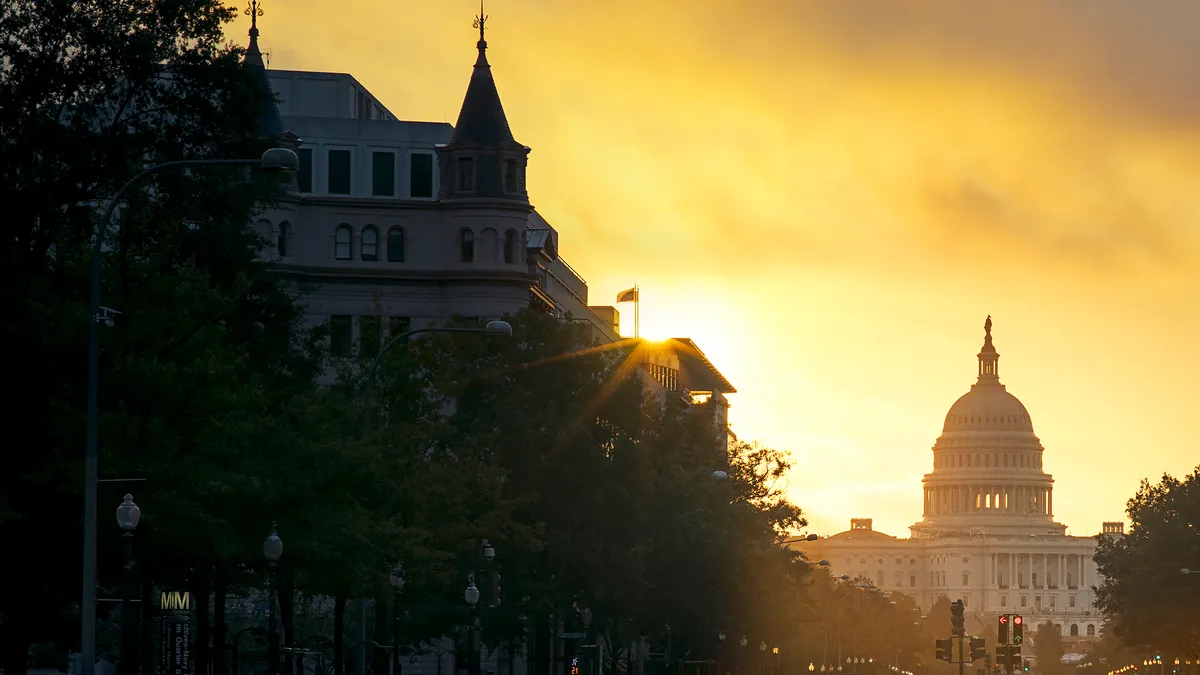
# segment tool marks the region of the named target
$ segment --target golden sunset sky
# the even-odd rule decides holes
[[[1045,2],[998,0],[488,0],[488,55],[514,136],[530,147],[530,199],[560,233],[562,255],[590,284],[591,304],[611,304],[617,291],[640,284],[643,336],[691,336],[738,389],[730,415],[737,434],[792,452],[791,494],[809,516],[811,531],[830,534],[847,528],[851,517],[874,517],[875,528],[901,537],[921,515],[921,475],[932,469],[931,449],[949,407],[974,381],[985,315],[992,314],[1002,382],[1028,407],[1056,482],[1055,515],[1077,535],[1093,535],[1104,520],[1118,520],[1141,478],[1184,473],[1200,462],[1200,9],[1197,0]],[[401,119],[455,122],[475,57],[477,2],[461,0],[266,0],[261,40],[274,68],[351,73]],[[229,39],[244,45],[249,19],[229,26]],[[624,326],[632,326],[632,305],[621,305]]]

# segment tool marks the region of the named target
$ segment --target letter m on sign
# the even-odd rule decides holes
[[[165,591],[160,594],[160,607],[164,610],[186,610],[190,609],[190,592]]]

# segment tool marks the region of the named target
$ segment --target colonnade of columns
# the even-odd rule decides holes
[[[1043,588],[1074,589],[1087,587],[1091,582],[1086,557],[1080,554],[1064,553],[992,553],[990,557],[992,574],[991,583],[1000,588],[1028,588],[1039,589]]]
[[[966,485],[926,486],[924,490],[924,515],[933,515],[972,513],[1001,513],[1022,515],[1031,514],[1053,516],[1052,488],[1044,486],[1001,484],[968,484]]]

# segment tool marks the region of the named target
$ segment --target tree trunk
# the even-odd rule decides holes
[[[213,584],[214,597],[213,608],[213,640],[214,650],[212,656],[212,675],[225,675],[226,667],[225,663],[227,635],[225,611],[227,584],[226,572],[223,567],[219,565],[214,569]]]
[[[345,675],[344,668],[344,644],[345,612],[347,599],[345,595],[340,594],[335,597],[334,618],[334,627],[333,644],[334,654],[333,675]]]
[[[295,589],[295,574],[293,568],[289,567],[283,570],[283,580],[280,590],[279,599],[283,633],[283,646],[289,649],[285,651],[284,664],[284,675],[291,675],[295,672],[294,657],[290,649],[294,645]]]
[[[196,637],[194,643],[196,647],[196,652],[194,660],[194,674],[199,675],[208,675],[210,663],[210,642],[211,634],[209,614],[210,602],[210,569],[197,569],[192,580],[192,594],[195,604],[194,612]]]

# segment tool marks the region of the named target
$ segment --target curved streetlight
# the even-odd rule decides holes
[[[716,481],[723,481],[728,479],[728,473],[724,471],[720,470],[712,471],[711,478]]]
[[[107,227],[117,206],[128,191],[147,176],[169,168],[201,166],[255,166],[268,171],[296,171],[299,167],[299,159],[292,150],[272,147],[257,159],[202,159],[170,161],[152,166],[135,175],[115,193],[94,230],[91,266],[89,310],[89,354],[85,454],[85,485],[81,641],[82,675],[94,675],[96,659],[97,545],[98,477],[98,424],[99,324],[112,325],[116,311],[100,305],[102,253]]]
[[[366,391],[373,384],[377,370],[385,354],[397,344],[414,335],[426,333],[470,333],[496,336],[511,337],[513,333],[512,327],[508,322],[500,320],[494,320],[489,322],[482,328],[472,328],[438,327],[434,326],[412,329],[393,337],[380,349],[368,370],[363,380],[362,391]]]

